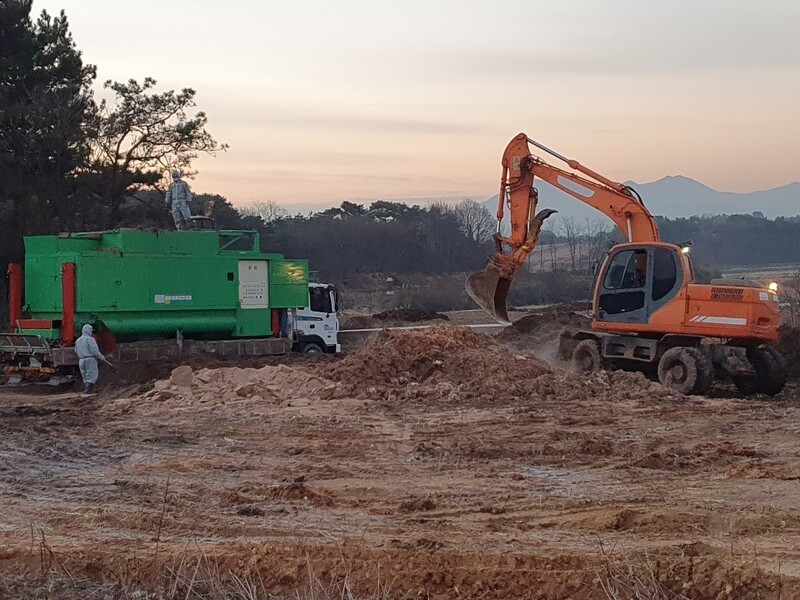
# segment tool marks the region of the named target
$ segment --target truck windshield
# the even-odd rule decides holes
[[[331,300],[331,296],[327,288],[321,287],[309,287],[310,303],[310,307],[311,311],[327,313],[331,313],[333,312]]]

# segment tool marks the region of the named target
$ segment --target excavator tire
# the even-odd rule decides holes
[[[736,377],[734,381],[738,389],[745,394],[762,393],[773,397],[782,391],[786,383],[788,376],[787,366],[784,358],[779,352],[770,346],[763,345],[748,349],[747,357],[755,371],[755,375]]]
[[[581,374],[588,374],[600,371],[603,367],[603,362],[600,350],[599,343],[593,339],[586,339],[579,342],[574,351],[572,357],[572,363],[575,371]]]
[[[661,358],[658,364],[658,377],[661,384],[672,388],[681,393],[689,395],[703,395],[709,391],[713,384],[714,372],[713,364],[710,358],[699,348],[687,347],[675,347],[667,350]]]

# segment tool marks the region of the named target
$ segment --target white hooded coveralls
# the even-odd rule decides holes
[[[96,341],[92,336],[93,328],[91,324],[85,324],[82,329],[82,335],[75,341],[75,350],[79,360],[79,368],[84,383],[93,384],[97,382],[99,374],[98,364],[97,360],[106,361],[105,357],[100,351]]]
[[[191,215],[188,205],[192,199],[192,195],[187,183],[179,178],[174,178],[166,193],[165,202],[171,209],[176,229],[181,230],[188,229]]]

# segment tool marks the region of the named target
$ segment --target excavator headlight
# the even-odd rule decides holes
[[[681,248],[681,252],[688,255],[691,251],[691,246],[686,245]]]
[[[778,283],[773,281],[769,283],[768,287],[769,291],[776,293],[777,293],[779,288]]]

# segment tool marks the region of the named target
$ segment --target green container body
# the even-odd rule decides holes
[[[113,231],[53,236],[29,236],[25,238],[25,307],[31,318],[60,321],[62,316],[62,263],[76,264],[76,336],[84,323],[107,327],[120,340],[153,339],[174,336],[179,329],[185,337],[216,339],[265,337],[273,335],[271,309],[307,308],[309,301],[307,260],[286,258],[279,254],[262,253],[259,249],[258,233],[254,231],[174,231],[123,229]],[[48,330],[40,334],[58,337],[58,330]]]

